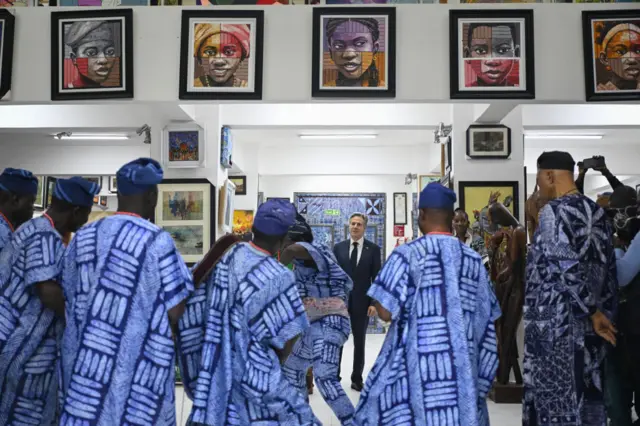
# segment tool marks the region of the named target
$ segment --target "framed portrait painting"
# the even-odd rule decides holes
[[[163,131],[162,156],[164,165],[171,168],[183,168],[204,167],[204,129],[196,124],[174,124],[166,127]]]
[[[471,158],[476,159],[507,159],[511,154],[511,132],[509,127],[502,125],[489,125],[473,125],[468,128],[466,138],[466,155]]]
[[[206,179],[165,179],[158,187],[158,200],[153,221],[171,235],[178,250],[187,264],[192,265],[201,260],[215,241],[216,228],[214,219],[215,187]]]
[[[263,27],[265,12],[257,10],[235,11],[227,10],[214,11],[204,10],[183,10],[181,36],[179,98],[185,100],[262,100]]]
[[[611,10],[583,11],[583,32],[586,96],[586,101],[640,101],[640,9],[634,10]]]
[[[312,97],[395,97],[395,41],[395,29],[396,19],[395,8],[383,7],[339,7],[313,8]]]
[[[11,88],[12,75],[14,38],[15,26],[15,16],[5,9],[0,9],[0,99],[3,99],[9,92]]]
[[[535,99],[533,16],[533,10],[450,10],[450,98],[455,99]]]
[[[55,12],[51,12],[51,64],[51,100],[87,100],[134,97],[133,50],[133,38],[132,9],[110,9]]]
[[[459,187],[458,193],[459,201],[459,206],[468,214],[471,226],[471,232],[481,234],[483,230],[489,230],[488,208],[493,201],[502,203],[519,221],[519,186],[517,181],[462,181],[458,183]]]

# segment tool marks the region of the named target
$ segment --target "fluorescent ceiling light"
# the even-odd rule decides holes
[[[54,138],[62,140],[127,140],[131,138],[127,135],[123,134],[77,134],[76,133],[69,135],[63,135],[59,136],[57,135],[53,135]]]
[[[563,139],[571,139],[582,140],[586,139],[593,140],[598,140],[603,138],[603,135],[589,134],[584,135],[572,134],[525,134],[525,138],[530,139],[552,139],[556,140]]]
[[[378,134],[300,134],[299,137],[301,139],[320,139],[324,140],[333,139],[373,139],[377,138]]]

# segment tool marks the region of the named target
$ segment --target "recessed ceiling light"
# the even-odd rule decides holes
[[[588,140],[598,140],[603,138],[603,135],[589,134],[584,135],[574,134],[525,134],[525,139],[553,139],[557,140],[562,139]]]
[[[320,140],[337,139],[373,139],[377,138],[378,134],[302,134],[298,135],[300,139],[316,139]]]

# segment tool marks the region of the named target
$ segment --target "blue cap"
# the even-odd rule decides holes
[[[6,191],[19,195],[36,195],[38,187],[38,179],[29,171],[21,169],[6,168],[0,176],[0,189]]]
[[[295,224],[296,212],[294,205],[285,200],[271,199],[260,205],[254,218],[253,226],[260,232],[266,235],[272,236],[285,235],[291,226]]]
[[[161,165],[156,161],[150,158],[140,158],[126,164],[119,169],[116,176],[119,193],[126,196],[142,193],[161,182],[163,178],[163,171]]]
[[[445,187],[439,183],[435,182],[431,182],[423,189],[420,195],[419,204],[419,209],[452,209],[457,199],[455,192],[450,189]]]
[[[58,179],[56,182],[53,197],[67,202],[75,206],[92,207],[94,196],[100,193],[100,185],[77,176],[67,179]]]

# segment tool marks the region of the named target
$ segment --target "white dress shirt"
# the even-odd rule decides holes
[[[351,258],[352,252],[354,248],[353,243],[358,243],[357,250],[357,264],[359,264],[362,255],[364,240],[364,236],[358,240],[354,241],[351,237],[350,239],[349,258]]]

